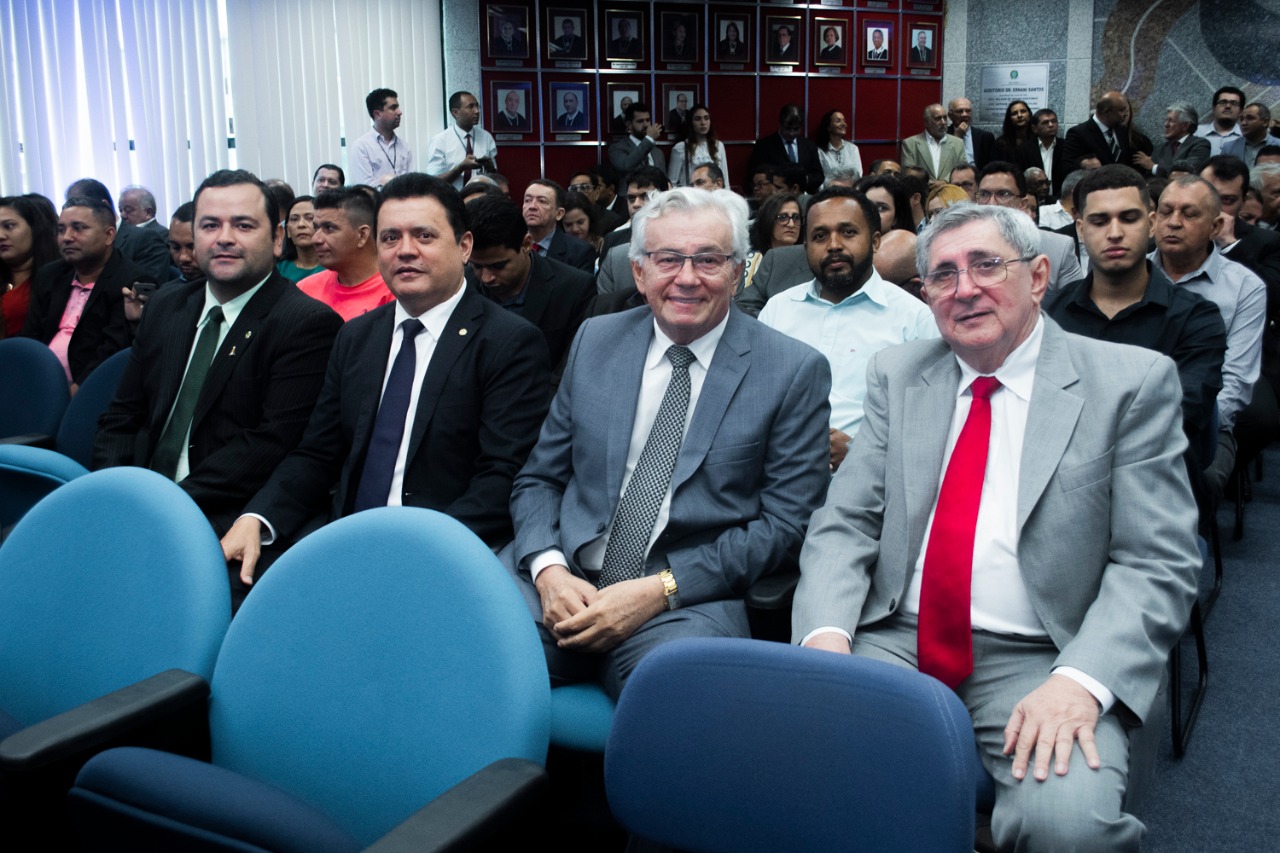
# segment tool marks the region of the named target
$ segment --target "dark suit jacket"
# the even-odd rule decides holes
[[[571,130],[580,130],[586,128],[586,114],[579,110],[571,119],[568,113],[560,113],[555,120],[555,126],[560,129]]]
[[[911,49],[911,61],[916,63],[927,64],[932,64],[933,49],[927,47],[922,49],[914,45]]]
[[[996,147],[994,134],[981,128],[975,126],[971,123],[969,132],[972,137],[973,147],[974,164],[980,171],[991,161],[996,159]],[[948,129],[948,134],[955,136],[955,128],[952,124]]]
[[[740,40],[735,43],[731,43],[727,38],[718,42],[715,56],[717,61],[730,62],[744,62],[748,56],[746,43]]]
[[[1120,148],[1120,154],[1118,158],[1113,157],[1105,136],[1091,116],[1088,120],[1071,128],[1067,132],[1064,143],[1064,158],[1067,171],[1078,169],[1081,158],[1091,154],[1098,157],[1102,164],[1119,163],[1131,166],[1133,152],[1130,146],[1127,131],[1123,128],[1117,128],[1114,133]]]
[[[169,230],[167,227],[160,223],[159,219],[153,219],[151,222],[141,227],[144,229],[151,229],[159,233],[162,239],[167,242]]]
[[[1280,233],[1250,225],[1237,219],[1234,224],[1237,242],[1223,255],[1228,259],[1246,266],[1263,280],[1267,289],[1268,322],[1264,331],[1263,346],[1263,373],[1275,386],[1280,386],[1280,332],[1277,325],[1280,320]]]
[[[566,41],[566,37],[562,34],[551,41],[551,55],[555,58],[574,58],[585,59],[586,55],[585,43],[582,37],[576,34]]]
[[[557,375],[578,327],[584,318],[590,303],[596,294],[595,282],[593,276],[566,264],[540,256],[535,253],[531,256],[531,266],[522,309],[516,313],[539,328],[543,335],[549,351],[551,365]],[[487,296],[487,291],[476,281],[473,272],[468,268],[468,284]]]
[[[492,44],[491,54],[495,56],[526,57],[528,53],[527,43],[524,34],[518,31],[513,34],[510,47],[507,47],[499,35]]]
[[[642,46],[640,40],[636,38],[632,38],[624,42],[622,39],[611,39],[608,43],[608,58],[630,58],[639,59],[641,55],[641,50]]]
[[[1033,167],[1043,169],[1043,160],[1040,150],[1039,138],[1033,137],[1023,142],[1017,152],[1017,165],[1023,170]],[[1053,149],[1052,160],[1053,177],[1051,182],[1054,199],[1061,196],[1061,185],[1067,171],[1064,158],[1064,141],[1059,137]]]
[[[596,254],[592,247],[584,241],[566,233],[557,226],[553,236],[546,257],[586,272],[594,275]]]
[[[139,279],[160,284],[170,280],[171,257],[167,245],[167,228],[162,236],[157,228],[139,228],[127,222],[122,222],[117,225],[114,248],[140,269]]]
[[[426,371],[412,425],[402,496],[402,504],[440,510],[466,525],[490,546],[500,546],[512,537],[508,505],[512,481],[532,447],[547,409],[550,378],[546,345],[535,327],[468,288],[445,327]],[[346,323],[336,338],[315,410],[297,449],[288,455],[245,509],[267,518],[282,538],[290,538],[314,516],[323,512],[331,491],[330,519],[349,514],[357,491],[380,400],[387,362],[391,355],[395,303],[389,303]]]
[[[678,110],[673,109],[668,112],[667,120],[664,126],[664,131],[670,133],[683,134],[687,128],[688,114],[686,110],[686,116],[682,119],[679,114]]]
[[[178,484],[195,500],[219,534],[223,535],[284,456],[297,445],[314,407],[334,338],[343,322],[329,307],[305,295],[278,272],[250,299],[227,334],[207,374],[192,421],[189,450],[190,475]],[[148,467],[181,387],[206,298],[204,279],[195,282],[170,284],[158,290],[147,306],[116,397],[101,418],[94,451],[94,469],[126,465]]]
[[[779,133],[774,132],[756,140],[749,160],[747,173],[748,177],[760,166],[767,165],[777,168],[791,162],[787,154],[786,147]],[[810,193],[816,192],[825,178],[815,143],[803,136],[796,139],[797,151],[797,162],[806,170],[806,191]]]
[[[517,113],[514,121],[510,119],[505,111],[500,111],[498,118],[498,126],[501,128],[522,128],[527,127],[528,120],[525,114]]]
[[[1171,152],[1171,143],[1167,140],[1163,140],[1154,147],[1151,157],[1157,167],[1157,175],[1168,176],[1171,165],[1177,161],[1186,161],[1191,164],[1196,175],[1204,167],[1211,155],[1211,147],[1208,139],[1190,134],[1180,146],[1176,156]]]
[[[70,340],[68,348],[68,361],[73,383],[80,384],[96,366],[113,354],[129,345],[132,336],[123,309],[122,289],[145,276],[142,271],[113,248],[112,253],[94,285]],[[45,265],[34,273],[30,287],[30,303],[21,335],[48,344],[56,335],[72,289],[71,283],[75,275],[75,269],[66,261],[58,260]]]

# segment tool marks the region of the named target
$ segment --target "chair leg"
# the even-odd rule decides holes
[[[1182,713],[1181,637],[1170,653],[1170,675],[1171,725],[1174,756],[1180,758],[1185,754],[1207,689],[1208,673],[1208,662],[1201,608],[1198,601],[1192,605],[1189,628],[1195,639],[1199,672],[1197,684],[1192,693],[1189,711],[1184,721]]]

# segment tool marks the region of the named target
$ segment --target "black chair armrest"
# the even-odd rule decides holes
[[[30,433],[0,438],[0,444],[29,446],[51,450],[55,449],[55,437],[50,435],[39,433]]]
[[[103,749],[133,741],[133,736],[187,711],[193,711],[206,720],[204,737],[207,741],[207,704],[209,686],[202,677],[177,669],[172,669],[123,688],[17,732],[0,743],[0,771],[6,774],[25,773],[78,757],[77,766]]]
[[[439,853],[478,849],[509,849],[497,841],[504,829],[510,831],[526,817],[534,815],[549,791],[549,780],[543,767],[525,759],[508,758],[496,761],[465,779],[419,810],[367,849],[367,853]],[[513,837],[527,840],[530,836],[526,827],[512,833]]]

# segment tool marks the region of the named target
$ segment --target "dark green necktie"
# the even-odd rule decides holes
[[[151,469],[171,479],[175,477],[178,461],[189,431],[198,399],[216,350],[223,318],[223,312],[221,306],[213,306],[208,313],[206,323],[198,338],[168,424],[163,433],[152,458]]]

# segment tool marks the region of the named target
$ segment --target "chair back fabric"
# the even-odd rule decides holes
[[[6,530],[16,523],[36,504],[60,486],[88,473],[84,466],[58,452],[24,445],[0,445],[0,530]]]
[[[65,410],[56,437],[56,449],[87,468],[91,465],[94,440],[98,427],[99,418],[113,400],[128,361],[132,356],[132,348],[127,348],[112,355],[91,372]]]
[[[122,467],[88,474],[70,481],[32,508],[0,547],[0,706],[26,726],[174,667],[211,678],[219,647],[230,619],[230,597],[225,564],[216,535],[194,502],[174,483],[148,470]]]
[[[66,374],[61,364],[47,345],[29,338],[9,338],[0,341],[0,438],[29,434],[55,435],[70,397]]]
[[[210,720],[214,763],[291,792],[333,818],[364,844],[371,843],[428,801],[490,762],[509,756],[545,762],[550,726],[548,675],[539,640],[517,588],[492,552],[462,524],[440,513],[419,508],[381,507],[343,518],[312,533],[285,553],[247,596],[226,637],[213,675]]]
[[[652,842],[694,851],[865,850],[882,851],[973,851],[976,788],[982,771],[968,712],[953,692],[928,675],[877,661],[752,640],[691,638],[663,645],[647,656],[630,677],[620,696],[605,756],[606,791],[612,812],[625,829]]]

